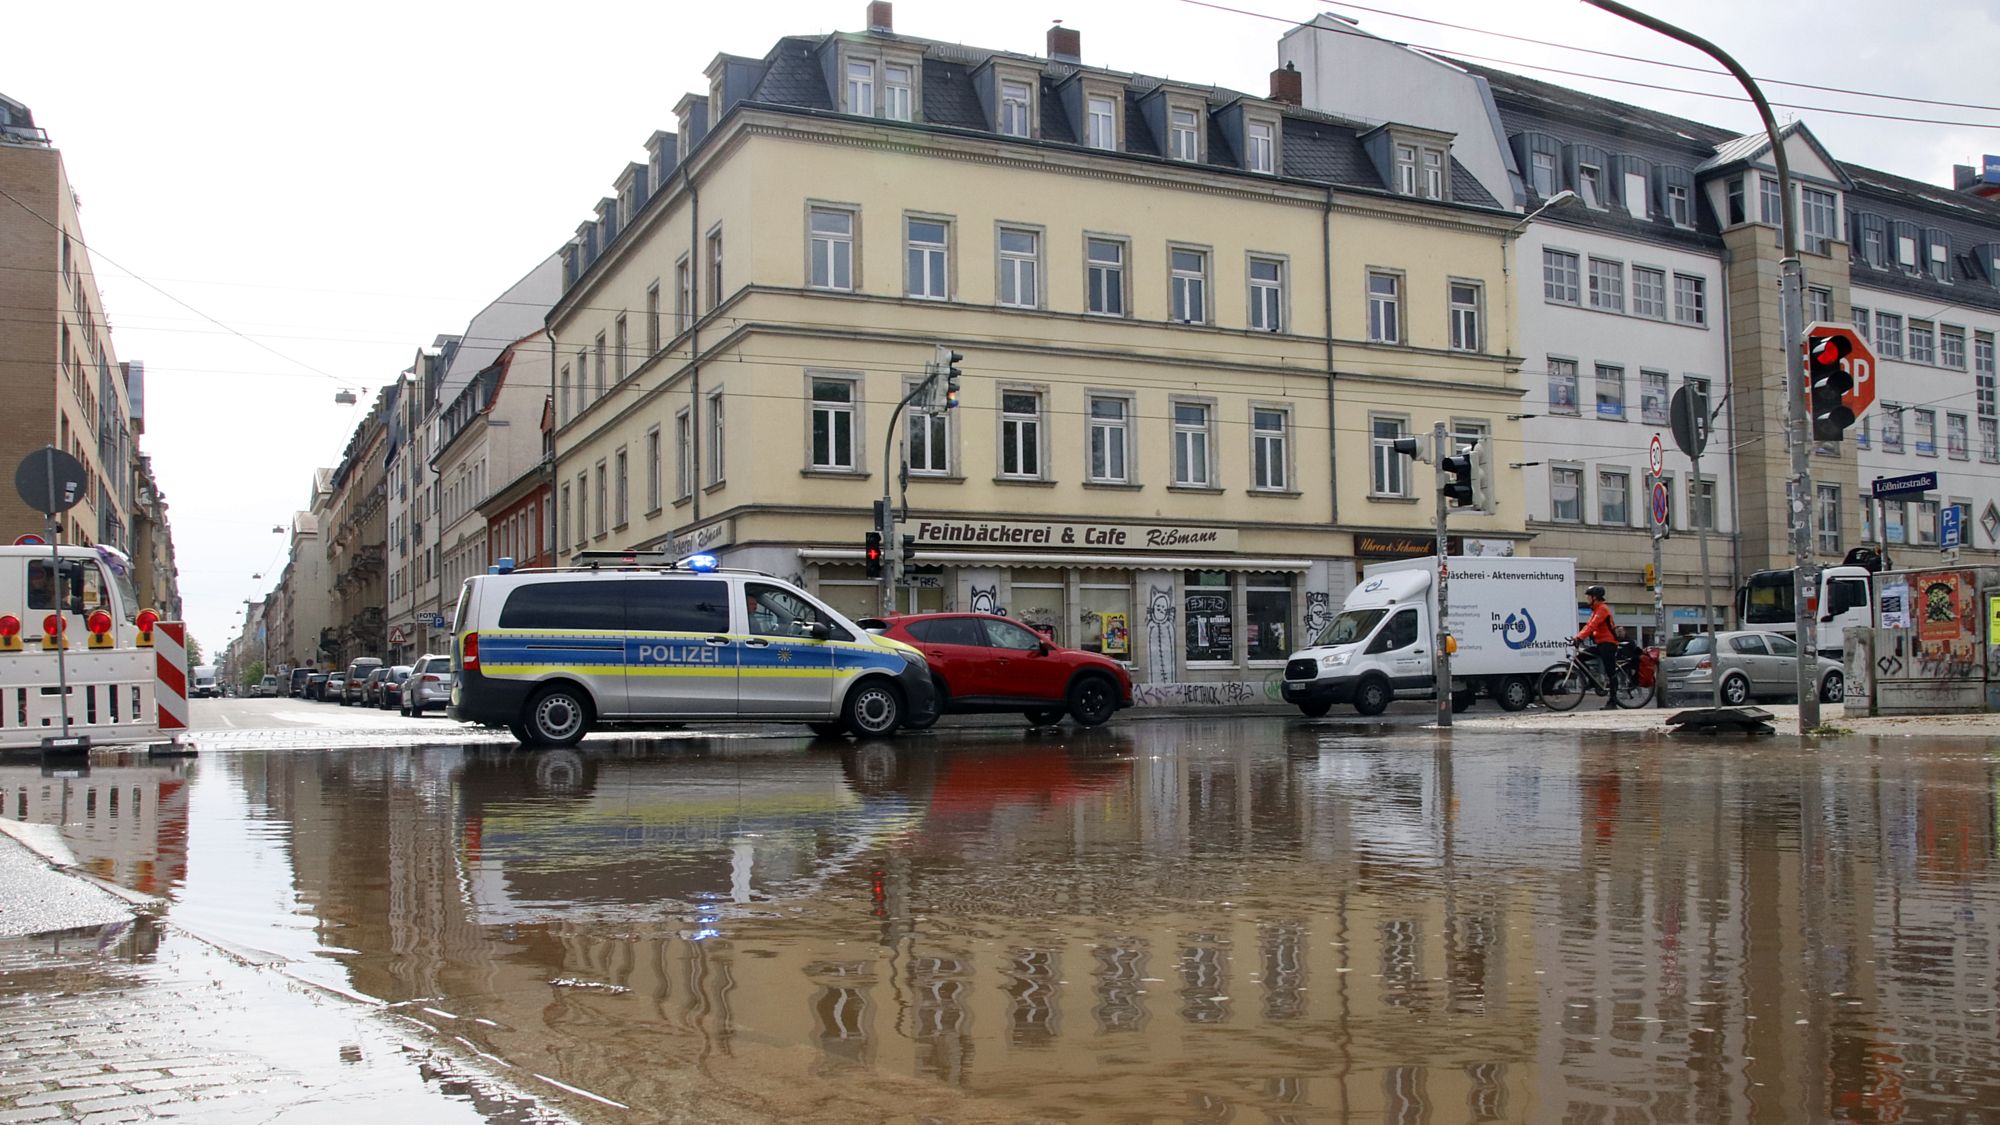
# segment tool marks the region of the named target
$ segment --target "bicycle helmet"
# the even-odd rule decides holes
[[[1606,596],[1606,589],[1601,585],[1592,585],[1586,588],[1585,593],[1586,597],[1592,599],[1604,599]]]

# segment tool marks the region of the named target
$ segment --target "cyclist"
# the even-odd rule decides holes
[[[1600,585],[1591,585],[1584,591],[1591,607],[1590,617],[1573,639],[1573,643],[1580,645],[1588,643],[1594,646],[1608,686],[1606,700],[1601,709],[1618,709],[1617,692],[1617,667],[1618,640],[1615,621],[1610,606],[1605,599],[1606,589]]]

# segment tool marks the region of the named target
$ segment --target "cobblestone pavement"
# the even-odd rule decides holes
[[[0,1123],[67,1120],[95,1123],[170,1118],[207,1122],[425,1121],[558,1122],[568,1119],[536,1097],[470,1069],[416,1027],[370,1003],[345,999],[297,982],[271,968],[245,964],[144,917],[104,929],[0,942]]]

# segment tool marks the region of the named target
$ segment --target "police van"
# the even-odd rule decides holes
[[[495,572],[465,580],[455,615],[455,678],[447,714],[454,719],[509,729],[523,744],[573,745],[594,727],[672,721],[801,721],[821,735],[883,736],[936,721],[935,700],[928,665],[916,648],[870,633],[789,582],[759,572],[720,569],[711,555],[657,563],[637,554],[584,552],[580,567],[513,571],[504,560]]]

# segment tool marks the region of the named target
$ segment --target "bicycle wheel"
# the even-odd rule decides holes
[[[1617,699],[1619,706],[1626,708],[1643,708],[1651,701],[1652,689],[1640,686],[1637,682],[1635,671],[1628,667],[1621,667],[1617,674]]]
[[[1587,683],[1580,669],[1571,661],[1550,666],[1542,673],[1537,682],[1538,694],[1543,704],[1554,711],[1566,712],[1575,708],[1582,700],[1587,690]]]

